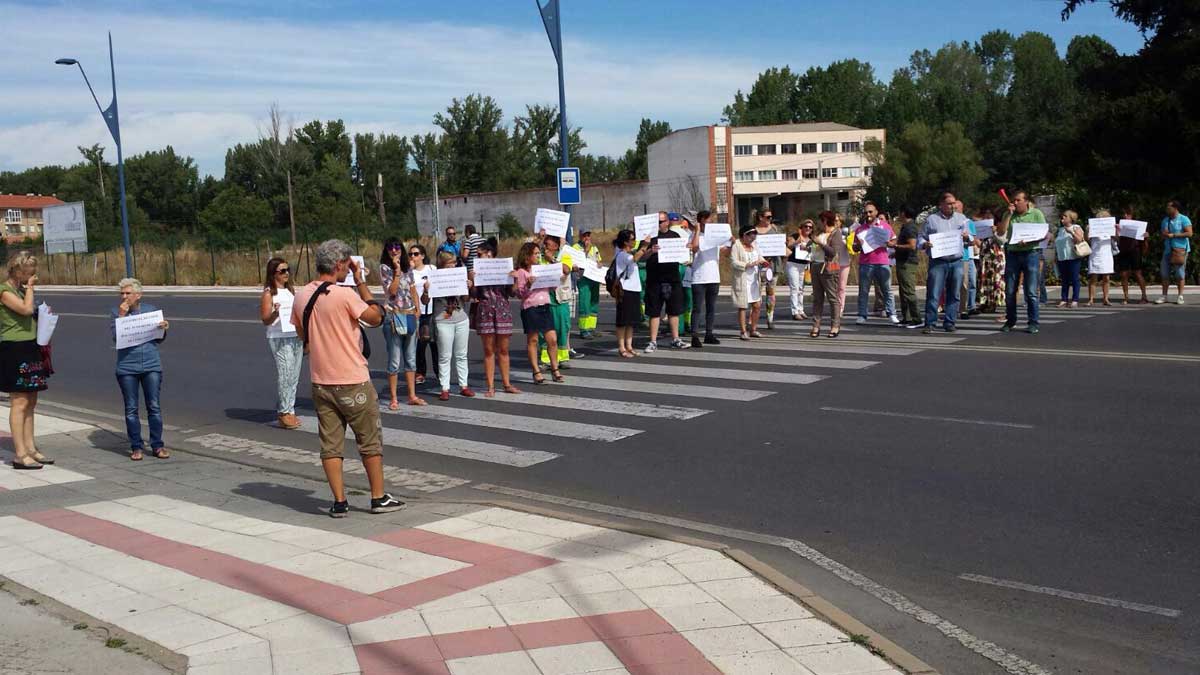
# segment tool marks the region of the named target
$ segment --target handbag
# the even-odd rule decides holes
[[[1087,240],[1074,243],[1074,253],[1079,258],[1089,257],[1093,252]]]
[[[1174,265],[1183,265],[1187,263],[1188,255],[1188,248],[1172,248],[1170,256],[1169,264]]]
[[[391,325],[392,330],[395,335],[404,336],[408,334],[406,315],[394,311],[387,314]]]

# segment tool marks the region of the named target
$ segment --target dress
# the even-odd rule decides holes
[[[0,392],[35,392],[47,389],[47,380],[52,372],[42,347],[38,346],[36,340],[37,327],[36,310],[32,316],[22,316],[0,304],[0,372]],[[0,287],[0,293],[13,293],[18,299],[23,297],[23,291],[4,282]]]
[[[511,286],[478,286],[474,288],[476,330],[481,335],[511,335],[513,331],[513,317],[510,304]]]
[[[1114,250],[1117,246],[1115,238],[1106,238],[1102,239],[1094,237],[1089,240],[1092,253],[1088,260],[1088,275],[1108,275],[1114,273]]]
[[[750,303],[759,301],[757,292],[752,293],[753,287],[757,287],[757,269],[752,266],[762,260],[756,244],[747,249],[740,239],[735,241],[731,248],[730,258],[733,275],[731,287],[731,295],[734,306],[739,309],[746,309]]]
[[[995,238],[989,238],[982,241],[980,245],[981,272],[978,288],[980,306],[985,311],[994,311],[1005,304],[1005,258],[1002,242]]]

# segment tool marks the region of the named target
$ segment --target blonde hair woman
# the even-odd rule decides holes
[[[9,260],[7,280],[0,284],[0,389],[10,394],[9,420],[15,455],[11,465],[16,469],[35,470],[55,461],[38,452],[34,442],[34,423],[38,392],[46,389],[48,378],[52,372],[48,356],[49,350],[37,345],[37,308],[34,301],[34,289],[37,282],[37,259],[27,251],[22,251]]]
[[[1077,224],[1078,214],[1071,210],[1065,210],[1060,217],[1060,227],[1056,233],[1054,241],[1057,268],[1061,283],[1061,300],[1057,307],[1078,308],[1080,288],[1080,270],[1083,260],[1075,250],[1076,245],[1085,241],[1084,229]],[[1108,293],[1106,281],[1104,292],[1106,302]],[[1111,252],[1108,261],[1111,270]]]
[[[1092,252],[1088,260],[1088,297],[1087,306],[1092,306],[1094,302],[1096,283],[1101,282],[1102,300],[1105,306],[1112,305],[1109,298],[1110,288],[1109,280],[1114,270],[1114,249],[1119,246],[1116,238],[1102,238],[1090,237],[1090,245]],[[1106,210],[1101,210],[1096,213],[1097,218],[1109,217],[1110,213]],[[1073,211],[1066,212],[1074,215]]]

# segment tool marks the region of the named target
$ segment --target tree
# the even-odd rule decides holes
[[[302,148],[290,121],[285,123],[277,103],[272,103],[268,111],[268,119],[264,128],[260,128],[260,137],[254,156],[262,173],[271,184],[277,184],[281,179],[286,190],[287,219],[293,247],[297,243],[294,201],[294,175],[304,170],[305,164],[305,149],[311,148]],[[278,203],[273,189],[270,198]]]
[[[794,103],[799,79],[786,65],[783,68],[770,68],[760,74],[746,96],[739,89],[735,95],[734,102],[724,108],[723,121],[733,126],[757,126],[789,123],[795,120]]]
[[[792,120],[800,122],[835,122],[869,129],[878,125],[881,117],[880,109],[885,93],[884,88],[875,78],[872,66],[856,59],[834,61],[827,68],[812,67],[798,78],[792,107],[793,111]]]
[[[502,123],[503,111],[491,96],[472,94],[463,99],[454,99],[445,112],[436,114],[433,121],[443,132],[438,148],[451,160],[443,167],[439,167],[439,174],[444,175],[448,191],[457,192],[495,191],[504,188],[504,168],[508,160],[509,136]]]
[[[967,42],[945,44],[934,53],[924,50],[914,53],[910,60],[921,108],[921,118],[935,127],[949,121],[957,121],[963,125],[968,136],[976,140],[981,139],[988,103],[988,75],[978,54]]]
[[[932,202],[939,190],[950,189],[966,202],[974,199],[986,174],[980,163],[979,153],[958,122],[947,122],[938,127],[933,127],[919,120],[890,138],[886,148],[877,140],[869,140],[863,150],[876,169],[866,196],[888,210],[904,205],[917,208]]]
[[[898,133],[914,121],[922,118],[923,109],[916,85],[909,69],[904,68],[896,70],[884,96],[884,100],[881,111],[880,122],[889,136]]]
[[[339,119],[322,123],[318,120],[311,121],[292,133],[301,147],[307,150],[312,160],[312,166],[318,169],[330,163],[349,171],[351,165],[352,151],[351,141],[346,131],[344,122]]]
[[[196,223],[196,191],[199,180],[198,171],[192,158],[178,156],[169,144],[164,150],[146,152],[126,159],[127,193],[133,196],[146,212],[151,221],[188,229]]]
[[[257,240],[256,234],[273,223],[274,219],[271,207],[264,199],[249,193],[239,186],[231,186],[222,190],[204,210],[200,212],[198,219],[208,244],[216,249],[224,249],[255,244]]]
[[[640,123],[634,149],[629,150],[621,160],[627,179],[648,179],[648,146],[670,134],[672,130],[669,123],[664,121],[652,121],[647,118],[643,118]]]
[[[425,181],[410,168],[414,149],[406,137],[389,134],[376,134],[367,133],[354,136],[355,155],[354,182],[366,188],[367,203],[372,212],[378,214],[382,203],[384,218],[380,224],[384,226],[411,222],[413,218],[413,203],[415,198],[427,189]],[[378,185],[382,176],[383,187]]]

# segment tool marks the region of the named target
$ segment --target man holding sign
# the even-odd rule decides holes
[[[891,271],[888,252],[896,243],[896,238],[891,226],[880,214],[874,202],[866,201],[864,205],[864,223],[855,229],[854,250],[860,253],[858,261],[859,269],[858,314],[857,324],[867,324],[869,291],[873,283],[878,283],[884,294],[885,311],[892,325],[898,325],[899,321],[895,312],[894,299],[891,287]]]
[[[956,320],[959,315],[963,268],[962,263],[964,243],[972,242],[967,217],[955,210],[956,196],[947,190],[940,195],[938,211],[928,215],[918,237],[918,247],[925,250],[929,258],[925,308],[925,326],[922,333],[932,334],[937,323],[939,298],[945,293],[944,331],[954,332]]]
[[[162,367],[158,346],[165,339],[169,324],[162,316],[162,312],[152,305],[141,302],[143,287],[136,278],[126,278],[119,282],[121,304],[110,311],[113,340],[117,346],[116,376],[123,398],[126,429],[131,448],[130,460],[142,461],[145,447],[141,432],[139,413],[139,389],[143,392],[148,415],[151,453],[156,458],[164,459],[171,456],[162,439],[163,423],[160,405],[160,392],[162,377]],[[147,326],[139,318],[143,316],[151,321]]]
[[[599,270],[602,261],[600,251],[592,242],[592,235],[590,231],[583,231],[580,235],[578,241],[572,246],[579,254],[581,266],[575,270],[577,285],[577,313],[581,339],[591,339],[597,332],[598,314],[600,294],[600,283],[603,279],[603,273],[598,274],[599,280],[594,278]],[[592,276],[588,276],[588,271],[592,271]]]
[[[660,257],[660,242],[668,240],[679,240],[679,243],[684,243],[679,234],[671,230],[667,212],[658,213],[658,235],[644,240],[643,245],[649,246],[650,254],[647,258],[647,271],[645,305],[649,321],[650,340],[645,349],[645,353],[652,353],[658,349],[657,340],[663,310],[667,313],[669,327],[672,340],[671,346],[677,349],[687,349],[690,345],[682,341],[679,335],[679,320],[684,310],[684,297],[680,267],[677,261],[664,262]]]
[[[1038,292],[1041,256],[1039,244],[1049,235],[1044,214],[1030,203],[1026,191],[1019,190],[1014,192],[1012,200],[1008,205],[1008,211],[1000,222],[995,224],[995,233],[1002,237],[1007,236],[1005,265],[1006,297],[1006,320],[1001,330],[1010,333],[1017,321],[1017,280],[1022,277],[1028,322],[1028,332],[1036,335],[1039,331],[1039,315]]]

